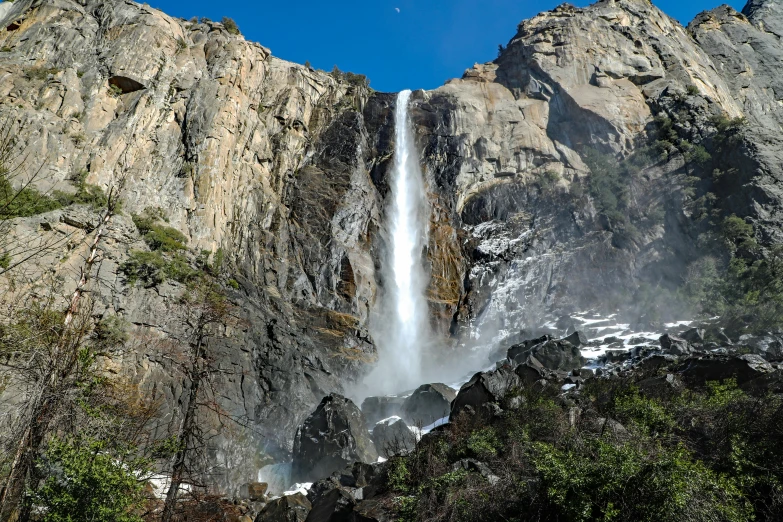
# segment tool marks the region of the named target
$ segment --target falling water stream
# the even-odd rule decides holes
[[[428,279],[422,263],[422,253],[427,237],[429,214],[424,183],[414,142],[414,135],[408,115],[408,105],[411,91],[405,90],[398,94],[395,113],[395,157],[390,185],[391,190],[386,219],[387,254],[381,269],[384,288],[378,316],[374,322],[373,332],[379,353],[378,364],[366,381],[368,389],[375,393],[396,393],[422,384],[422,355],[430,339],[427,304],[425,295]]]

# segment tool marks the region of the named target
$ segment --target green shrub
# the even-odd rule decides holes
[[[221,22],[229,34],[236,35],[241,35],[240,31],[235,21],[228,17],[223,17]]]
[[[546,190],[550,190],[561,180],[560,174],[554,171],[546,170],[542,175],[539,181],[541,187]]]
[[[176,229],[156,223],[159,218],[157,215],[145,211],[142,215],[133,215],[132,219],[147,245],[154,251],[173,252],[187,250],[186,244],[187,240],[186,236]]]
[[[783,449],[779,443],[783,435],[783,424],[779,420],[783,397],[768,394],[754,398],[738,389],[735,382],[709,383],[703,388],[674,388],[654,399],[624,379],[590,379],[581,390],[578,408],[554,397],[560,390],[538,392],[525,387],[512,394],[525,400],[516,409],[504,408],[503,414],[487,419],[462,414],[437,435],[423,440],[410,455],[390,459],[385,483],[391,493],[397,520],[458,521],[472,522],[506,520],[522,522],[613,521],[738,522],[748,520],[780,520],[783,515]],[[467,471],[456,462],[467,457],[478,460],[497,478],[488,481],[485,471]],[[604,433],[596,421],[602,418],[620,421],[626,428],[620,435]]]
[[[643,396],[635,389],[630,389],[627,393],[620,395],[615,399],[614,410],[618,420],[623,423],[632,423],[648,435],[656,436],[670,434],[676,423],[672,415],[668,412],[660,401]]]
[[[336,81],[344,81],[354,86],[359,87],[369,88],[370,82],[368,78],[364,75],[350,72],[343,72],[335,65],[330,74]]]
[[[148,461],[134,457],[130,451],[113,448],[104,441],[85,438],[59,439],[55,438],[49,444],[41,465],[46,477],[41,487],[34,493],[33,502],[40,509],[42,522],[84,522],[101,521],[124,522],[141,522],[141,517],[136,514],[144,503],[143,484],[138,478],[148,472]]]
[[[59,206],[64,207],[74,204],[82,204],[91,206],[95,210],[101,209],[106,207],[108,203],[108,198],[103,189],[99,186],[86,183],[86,178],[88,174],[87,170],[82,170],[70,180],[77,185],[77,191],[73,194],[58,190],[52,191],[52,198],[57,201]],[[114,211],[119,211],[119,204]]]
[[[201,273],[199,270],[193,269],[187,259],[182,254],[176,254],[169,260],[168,260],[164,268],[166,276],[179,282],[184,283],[190,282],[196,279]]]
[[[167,262],[159,252],[131,251],[128,260],[120,266],[120,271],[126,276],[128,284],[133,285],[139,280],[145,286],[153,286],[158,285],[164,282],[166,278],[165,267]]]
[[[584,159],[591,172],[589,183],[589,191],[595,202],[598,211],[607,217],[612,228],[621,227],[627,222],[627,216],[623,211],[628,205],[628,180],[619,162],[611,156],[602,154],[593,149],[589,149],[585,152]]]
[[[730,118],[724,115],[712,117],[711,122],[716,129],[716,134],[712,137],[715,144],[715,149],[720,152],[724,151],[727,147],[731,148],[735,147],[741,143],[743,139],[743,133],[747,123],[746,119],[742,117]]]
[[[694,145],[686,152],[685,157],[686,161],[690,163],[694,163],[700,166],[706,165],[713,158],[702,145]]]
[[[56,68],[36,67],[32,67],[26,71],[26,75],[28,79],[41,81],[46,80],[51,76],[59,73],[60,69]]]
[[[113,84],[109,84],[108,92],[109,96],[116,98],[122,95],[123,93],[122,89],[118,86]]]
[[[687,94],[692,96],[701,94],[700,93],[700,91],[698,87],[694,85],[688,85],[686,89]]]
[[[11,183],[4,174],[0,173],[0,219],[9,219],[19,217],[27,217],[51,211],[59,208],[63,205],[56,199],[40,192],[32,186],[28,186],[18,190],[14,189]]]
[[[410,473],[407,466],[406,459],[403,457],[393,457],[390,462],[387,473],[387,485],[392,491],[400,493],[408,493],[410,486]]]
[[[469,456],[484,460],[490,459],[497,456],[501,444],[496,431],[490,427],[485,427],[470,434],[464,442],[464,447],[458,450],[458,454],[465,456]]]
[[[153,225],[149,231],[144,234],[144,240],[152,250],[158,250],[166,252],[170,252],[182,250],[186,250],[186,244],[187,238],[179,231],[171,227],[157,225]]]
[[[108,349],[120,347],[126,343],[129,339],[128,328],[128,323],[115,315],[110,315],[100,320],[96,325],[93,334],[95,344],[101,349]]]
[[[182,283],[187,283],[193,280],[201,273],[197,270],[192,268],[184,256],[177,254],[170,258],[165,257],[161,252],[157,251],[148,252],[135,250],[131,252],[128,260],[120,266],[120,271],[126,276],[128,284],[132,285],[139,281],[145,286],[157,286],[169,278]]]
[[[737,252],[738,250],[755,251],[758,245],[755,239],[753,226],[738,216],[732,215],[724,220],[722,224],[722,233],[732,252]]]
[[[599,440],[588,441],[583,451],[563,451],[541,443],[534,444],[534,462],[542,479],[541,490],[545,495],[550,514],[570,521],[627,520],[657,522],[661,520],[691,522],[720,520],[730,522],[747,521],[751,515],[749,507],[743,500],[735,482],[713,472],[697,461],[682,447],[666,450],[661,449],[651,453],[631,444],[615,445]]]

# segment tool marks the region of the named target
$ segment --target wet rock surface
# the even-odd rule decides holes
[[[465,411],[471,415],[480,412],[484,414],[491,413],[493,410],[486,407],[498,406],[509,392],[520,385],[520,379],[511,368],[503,367],[495,371],[477,373],[467,383],[463,385],[452,403],[450,416],[452,420]]]
[[[372,432],[372,438],[376,449],[380,456],[387,458],[393,455],[406,452],[412,450],[415,446],[417,439],[416,435],[404,420],[398,417],[391,417],[376,424]],[[448,415],[448,410],[446,410],[444,417]]]
[[[306,496],[301,493],[284,496],[269,502],[257,516],[254,522],[305,522],[312,507]]]
[[[400,411],[400,415],[412,426],[426,426],[444,417],[448,417],[451,407],[451,403],[455,398],[458,393],[450,387],[441,383],[425,384],[416,389],[405,401]]]
[[[377,461],[378,454],[366,428],[366,422],[359,408],[348,399],[337,394],[331,394],[324,398],[318,407],[297,430],[294,445],[292,471],[292,482],[301,482],[327,476],[356,461],[370,463]]]

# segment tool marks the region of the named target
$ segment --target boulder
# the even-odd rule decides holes
[[[707,328],[704,335],[705,341],[709,341],[717,343],[724,346],[732,345],[734,343],[719,326],[712,326]]]
[[[271,501],[265,506],[255,519],[255,522],[305,522],[312,507],[306,496],[301,493],[296,493],[292,495],[287,495]]]
[[[327,478],[317,481],[309,488],[307,496],[312,505],[315,506],[321,502],[321,498],[336,488],[344,489],[350,492],[352,497],[357,498],[371,496],[375,488],[373,487],[367,488],[372,484],[377,486],[383,474],[378,472],[382,465],[378,463],[370,464],[357,462],[339,471],[335,472]],[[368,495],[364,495],[366,487]]]
[[[662,349],[665,353],[678,356],[685,355],[692,353],[691,345],[685,339],[668,334],[664,334],[659,340]]]
[[[563,340],[551,340],[533,347],[531,354],[543,367],[552,370],[568,371],[580,368],[585,365],[587,361],[581,354],[580,349],[567,341]]]
[[[549,335],[545,335],[538,338],[523,341],[522,343],[515,345],[508,349],[507,354],[507,358],[517,364],[524,362],[530,354],[533,347],[553,339],[553,337]]]
[[[585,345],[589,342],[587,336],[581,331],[575,331],[563,339],[563,340],[568,342],[574,346],[579,347]]]
[[[380,421],[387,418],[400,415],[401,408],[405,401],[405,398],[396,396],[372,396],[365,398],[361,405],[361,410],[368,424],[367,427],[371,428]]]
[[[366,422],[360,410],[349,399],[334,393],[325,397],[316,409],[297,430],[294,442],[292,470],[292,481],[297,482],[305,482],[324,477],[356,461],[363,462],[375,462],[378,457],[375,447],[365,426]]]
[[[527,361],[517,366],[514,371],[520,379],[522,384],[529,387],[540,380],[546,378],[546,370],[536,358],[529,358]]]
[[[767,351],[764,357],[767,361],[772,362],[778,362],[783,361],[783,343],[779,340],[775,340],[768,345]]]
[[[508,358],[516,364],[522,364],[532,357],[536,359],[545,369],[567,371],[584,366],[586,362],[577,346],[566,340],[554,340],[549,334],[539,338],[527,341],[511,347],[508,351]],[[573,338],[581,345],[587,344],[587,338],[580,332],[576,332],[568,337]]]
[[[356,500],[353,492],[344,488],[334,488],[322,495],[312,503],[312,508],[307,517],[306,522],[353,522],[352,513],[356,504]]]
[[[738,356],[719,356],[692,358],[686,361],[682,369],[683,378],[690,384],[697,385],[702,385],[710,381],[722,381],[728,379],[735,379],[738,385],[742,385],[757,378],[770,374],[774,371],[773,367],[759,355],[753,354],[747,354]]]
[[[381,456],[388,457],[413,450],[416,443],[416,437],[404,420],[399,417],[391,417],[378,422],[372,431],[372,439],[376,449]]]
[[[764,336],[743,335],[739,338],[738,343],[740,353],[750,353],[759,355],[769,362],[773,362],[780,361],[783,354],[783,345],[779,339],[768,335]]]
[[[692,328],[687,330],[680,335],[680,339],[681,338],[691,344],[703,344],[705,339],[705,330],[698,328]]]
[[[662,368],[675,364],[677,361],[676,357],[669,355],[665,355],[655,354],[657,355],[652,355],[642,360],[638,367],[645,373],[657,373]]]
[[[406,399],[401,409],[401,417],[407,422],[412,425],[418,425],[425,426],[449,415],[451,403],[456,397],[456,392],[450,387],[441,383],[435,383],[433,384],[425,384],[416,389],[412,395]]]
[[[580,368],[582,369],[574,370],[572,371],[572,375],[579,376],[586,380],[593,378],[595,376],[595,372],[593,369],[585,368]]]
[[[509,391],[522,385],[520,378],[515,372],[505,366],[494,371],[477,373],[467,383],[463,385],[452,403],[450,419],[454,419],[464,410],[470,408],[475,412],[480,412],[483,406],[488,403],[499,404]]]
[[[249,482],[251,483],[246,483],[240,486],[239,493],[239,497],[242,499],[254,501],[263,501],[268,488],[268,484],[263,482]]]

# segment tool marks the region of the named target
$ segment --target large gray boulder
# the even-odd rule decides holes
[[[774,372],[774,368],[758,354],[748,354],[739,356],[712,356],[687,359],[682,369],[682,374],[685,381],[693,385],[703,385],[707,382],[714,381],[724,381],[728,379],[735,379],[738,385],[743,385],[758,378],[766,376]]]
[[[691,344],[703,344],[705,339],[705,335],[706,333],[705,329],[699,328],[690,328],[682,333],[679,337]]]
[[[551,340],[534,347],[531,353],[531,357],[535,358],[545,369],[554,370],[569,371],[583,367],[587,361],[582,355],[578,347],[565,340]]]
[[[662,349],[664,353],[678,356],[687,355],[693,353],[693,350],[688,341],[680,337],[668,334],[664,334],[659,340]]]
[[[265,506],[255,519],[255,522],[305,522],[312,507],[306,496],[301,493],[296,493],[292,495],[287,495],[271,501]]]
[[[525,361],[530,354],[533,347],[544,343],[553,339],[553,337],[549,335],[545,335],[538,338],[523,341],[509,348],[507,354],[508,359],[517,364],[520,364]]]
[[[508,352],[508,358],[514,363],[518,365],[529,361],[529,359],[534,358],[533,364],[541,366],[549,370],[569,371],[583,367],[586,363],[586,359],[582,356],[579,347],[587,342],[586,336],[580,332],[575,332],[566,339],[556,340],[548,335],[521,343],[510,348]],[[571,343],[569,339],[574,340],[575,344]]]
[[[578,347],[585,345],[589,342],[588,338],[584,332],[577,330],[572,333],[563,339],[564,340],[572,344],[573,346]]]
[[[470,381],[463,385],[452,404],[450,417],[453,421],[462,411],[471,411],[475,413],[483,412],[488,405],[499,405],[510,391],[520,387],[522,383],[520,379],[512,369],[506,367],[502,367],[494,371],[477,373],[473,376]]]
[[[359,408],[348,399],[338,394],[333,393],[325,397],[316,409],[297,430],[294,442],[292,470],[292,481],[297,482],[311,482],[342,469],[356,461],[369,463],[377,461],[378,455],[365,424],[365,420]]]
[[[372,431],[372,439],[379,454],[384,457],[389,457],[393,455],[413,450],[417,441],[416,437],[404,420],[398,417],[391,417],[378,422]]]
[[[320,496],[313,502],[311,510],[307,518],[306,522],[353,522],[353,511],[356,504],[356,499],[353,492],[349,489],[337,487],[328,491]]]
[[[426,426],[442,418],[449,416],[451,402],[455,399],[457,394],[455,390],[448,386],[442,383],[436,383],[432,384],[425,384],[416,389],[412,395],[406,399],[401,409],[401,417],[411,425],[417,425]]]

